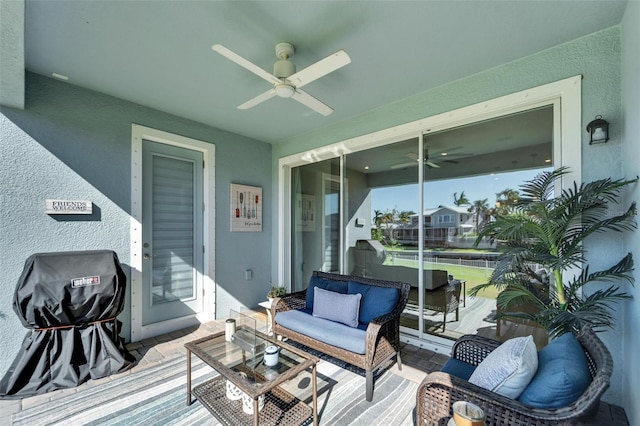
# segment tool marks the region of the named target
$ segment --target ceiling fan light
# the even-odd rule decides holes
[[[295,92],[295,91],[294,87],[288,84],[277,84],[275,87],[275,91],[277,96],[284,98],[289,98],[293,96]]]

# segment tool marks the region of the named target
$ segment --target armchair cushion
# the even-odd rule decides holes
[[[441,372],[447,373],[458,378],[468,381],[471,376],[475,370],[476,366],[472,364],[459,360],[455,358],[451,357],[447,361],[443,366]]]
[[[358,293],[362,295],[359,318],[359,322],[367,324],[377,317],[391,312],[397,304],[399,299],[399,293],[396,288],[388,287],[382,287],[369,285],[353,281],[348,281],[348,294],[354,294]]]
[[[584,350],[573,333],[568,332],[558,337],[540,351],[538,355],[539,366],[537,372],[529,385],[520,396],[519,401],[528,406],[536,408],[550,409],[564,407],[577,400],[589,384],[591,379]]]
[[[509,339],[489,354],[478,366],[470,377],[469,382],[513,399],[517,399],[533,378],[538,368],[538,359],[537,350],[532,336],[528,336]]]
[[[319,287],[314,287],[315,292],[313,309],[313,316],[339,322],[351,327],[357,327],[359,317],[361,294],[343,294],[331,291],[325,290]]]

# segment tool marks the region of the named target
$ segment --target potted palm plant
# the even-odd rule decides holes
[[[621,190],[627,185],[637,182],[638,178],[631,180],[602,179],[577,185],[558,193],[554,192],[554,183],[569,171],[565,168],[544,172],[521,186],[521,195],[511,213],[497,216],[483,227],[476,240],[476,246],[485,238],[497,242],[502,252],[488,283],[475,287],[470,294],[474,295],[484,288],[494,285],[500,292],[497,298],[498,313],[496,319],[506,318],[526,320],[542,326],[552,338],[567,331],[576,331],[586,324],[598,332],[613,326],[612,303],[631,296],[614,283],[621,280],[633,284],[633,260],[631,252],[607,269],[592,271],[586,261],[582,243],[588,238],[607,231],[622,232],[635,229],[636,202],[632,202],[628,208],[615,215],[610,205],[619,201]],[[592,282],[610,283],[609,288],[586,292],[582,289]],[[524,305],[529,309],[518,309]]]

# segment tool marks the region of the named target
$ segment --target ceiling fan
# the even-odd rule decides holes
[[[294,54],[294,46],[289,43],[278,43],[275,48],[276,56],[280,59],[274,63],[273,75],[219,44],[212,45],[212,49],[223,56],[255,74],[273,85],[271,89],[238,106],[237,109],[247,109],[257,105],[275,96],[286,98],[292,98],[313,110],[325,116],[331,114],[334,110],[319,100],[300,89],[310,83],[350,63],[351,59],[344,50],[340,50],[317,62],[297,72],[294,62],[289,61]]]
[[[470,156],[474,154],[463,153],[453,154],[448,153],[452,151],[463,148],[464,147],[457,147],[430,156],[429,151],[425,148],[424,157],[424,163],[429,168],[438,168],[442,167],[437,163],[445,162],[455,164],[460,163],[453,158],[461,158]],[[414,161],[392,165],[390,169],[399,169],[418,165],[418,154],[413,152],[408,153],[404,156],[411,159]]]

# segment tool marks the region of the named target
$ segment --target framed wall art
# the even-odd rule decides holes
[[[262,232],[262,217],[263,209],[262,188],[258,187],[236,184],[230,184],[230,214],[231,232]]]

